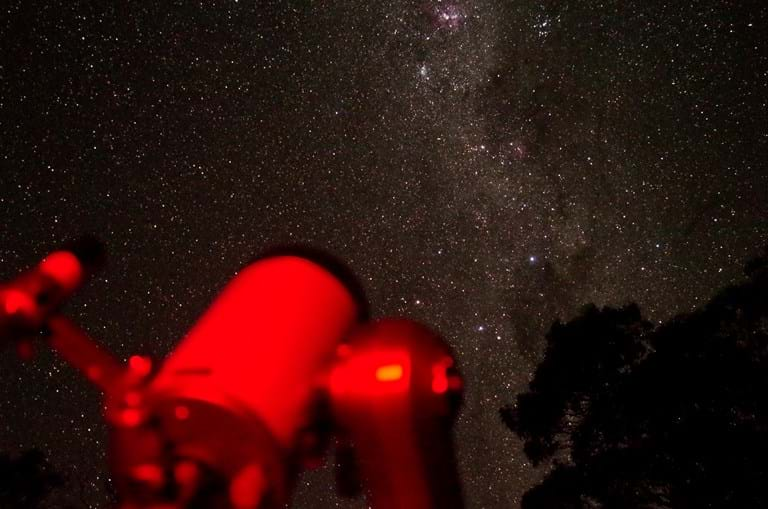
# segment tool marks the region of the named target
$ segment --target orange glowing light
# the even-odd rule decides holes
[[[341,362],[332,370],[329,382],[330,391],[336,397],[374,397],[401,394],[409,391],[411,374],[411,360],[407,351],[371,348],[356,351],[347,358],[345,362]]]
[[[380,366],[376,371],[375,375],[377,380],[381,382],[389,382],[396,381],[402,379],[403,375],[403,366],[400,364],[392,364],[388,365]]]

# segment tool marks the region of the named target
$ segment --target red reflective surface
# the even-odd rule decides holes
[[[132,355],[128,360],[128,365],[131,370],[136,376],[141,377],[147,376],[151,372],[152,366],[152,362],[150,358],[145,356],[137,355]]]
[[[406,320],[381,320],[362,326],[352,333],[345,347],[337,352],[337,361],[330,374],[328,384],[335,419],[350,436],[367,490],[370,494],[369,505],[376,509],[455,509],[463,507],[451,441],[452,411],[448,396],[460,379],[453,369],[454,361],[443,341],[427,328]]]
[[[362,351],[357,351],[339,364],[332,372],[330,379],[330,389],[332,396],[337,398],[352,397],[364,398],[382,396],[390,394],[402,394],[407,392],[410,382],[410,357],[408,351],[401,349],[389,349],[383,347]]]
[[[432,366],[432,391],[437,394],[445,394],[449,389],[449,379],[447,371],[454,363],[453,358],[446,356]]]
[[[152,390],[163,395],[202,401],[239,413],[245,412],[260,419],[286,448],[290,447],[299,428],[304,424],[308,405],[317,388],[317,381],[332,361],[338,345],[357,320],[357,304],[344,285],[324,268],[306,259],[294,256],[280,256],[261,260],[245,268],[226,287],[165,362],[152,385]]]
[[[81,283],[83,276],[83,271],[80,263],[74,254],[68,251],[56,251],[47,256],[38,266],[38,270],[42,273],[52,278],[67,291],[73,291]]]
[[[27,293],[23,291],[11,288],[4,291],[0,294],[3,300],[3,308],[6,314],[10,315],[19,314],[29,315],[33,313],[36,307],[36,306],[31,296]]]

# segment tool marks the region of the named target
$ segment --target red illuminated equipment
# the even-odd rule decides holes
[[[101,257],[91,241],[57,251],[10,283],[0,286],[0,340],[15,341],[23,354],[29,350],[23,340],[43,330],[50,345],[105,393],[105,416],[110,426],[110,460],[121,509],[219,508],[256,509],[285,507],[300,470],[320,464],[332,442],[336,455],[339,493],[352,495],[361,490],[375,509],[458,509],[463,507],[453,448],[452,425],[461,399],[462,383],[450,350],[434,332],[412,321],[396,319],[369,321],[362,291],[342,265],[324,255],[301,249],[274,251],[245,267],[226,287],[170,355],[156,368],[148,358],[133,355],[124,366],[56,311]]]

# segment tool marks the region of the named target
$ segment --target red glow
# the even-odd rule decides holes
[[[351,349],[349,345],[344,343],[340,344],[337,348],[337,356],[341,358],[346,358],[347,356],[348,358],[351,353]]]
[[[164,480],[164,474],[162,469],[159,465],[153,464],[143,464],[135,467],[131,470],[131,475],[134,479],[154,485],[161,485]]]
[[[447,392],[449,388],[455,388],[450,385],[454,377],[451,377],[450,381],[446,371],[452,366],[454,362],[452,358],[448,356],[446,356],[432,366],[432,391],[437,394],[443,394]]]
[[[138,355],[134,355],[129,358],[128,364],[131,370],[137,375],[141,377],[147,376],[151,372],[152,366],[152,362],[150,358],[144,356]]]
[[[4,292],[3,296],[5,313],[11,315],[18,313],[30,314],[34,311],[35,305],[31,297],[26,293],[22,291],[13,289],[9,289]]]
[[[122,424],[128,427],[134,427],[141,423],[142,418],[141,413],[138,409],[134,408],[127,408],[122,411],[120,415],[120,419]]]
[[[120,385],[126,369],[108,352],[96,343],[70,320],[60,315],[53,315],[48,320],[48,326],[51,332],[49,344],[62,358],[82,372],[103,391],[108,392]]]
[[[408,391],[410,386],[411,364],[409,353],[404,350],[371,349],[350,355],[346,361],[342,361],[333,371],[330,378],[330,390],[336,396],[348,395],[361,397],[380,396],[391,394],[401,394]]]
[[[141,393],[132,390],[127,392],[124,397],[125,403],[129,406],[133,407],[138,406],[141,402]]]
[[[438,375],[433,378],[432,385],[432,389],[434,393],[439,394],[443,394],[447,392],[449,386],[447,378],[443,375]]]
[[[87,378],[93,382],[97,382],[101,379],[103,375],[103,369],[99,366],[94,364],[87,367],[85,373]]]
[[[396,381],[402,379],[403,375],[403,366],[399,364],[392,364],[379,367],[376,371],[376,379],[381,382],[387,382]]]
[[[316,389],[314,383],[328,368],[341,341],[354,324],[358,313],[356,301],[343,283],[323,267],[307,259],[296,256],[278,256],[260,260],[244,268],[226,287],[165,362],[151,384],[152,390],[183,400],[201,401],[238,414],[246,413],[257,417],[284,447],[291,448],[297,432],[306,420],[306,409]]]
[[[233,480],[230,485],[230,499],[234,508],[239,509],[256,509],[259,505],[267,487],[267,482],[261,468],[255,465],[249,465],[242,470]]]
[[[174,466],[174,475],[177,482],[183,486],[192,486],[199,477],[200,473],[199,469],[195,463],[188,461],[181,461]]]
[[[56,251],[47,256],[39,265],[40,272],[52,278],[60,285],[69,291],[74,290],[81,282],[83,275],[82,267],[79,261],[75,255],[68,251]]]
[[[185,420],[189,418],[190,414],[190,412],[189,408],[185,405],[177,405],[174,410],[175,417],[179,420]]]

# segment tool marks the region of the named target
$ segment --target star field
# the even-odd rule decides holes
[[[648,317],[659,321],[706,302],[716,289],[740,278],[743,262],[768,242],[768,182],[767,153],[768,58],[764,40],[766,9],[746,2],[518,1],[247,2],[243,0],[127,4],[12,1],[0,8],[0,276],[6,280],[67,239],[94,232],[106,243],[110,261],[66,308],[84,328],[123,358],[139,351],[160,358],[168,353],[232,275],[259,252],[278,243],[303,242],[330,251],[346,261],[364,283],[374,316],[406,315],[440,330],[455,350],[467,381],[466,401],[455,431],[468,508],[516,508],[524,491],[543,475],[527,464],[518,441],[501,423],[497,411],[527,385],[551,321],[572,317],[582,304],[617,305],[636,300]],[[45,350],[29,365],[7,352],[0,357],[0,452],[40,447],[78,489],[62,496],[71,503],[101,507],[108,498],[104,426],[97,392]],[[363,501],[343,502],[334,495],[331,469],[321,469],[300,480],[295,508],[365,507]]]

